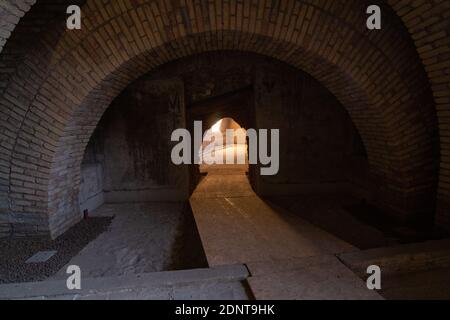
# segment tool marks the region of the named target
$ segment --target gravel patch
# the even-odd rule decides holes
[[[84,220],[73,227],[63,235],[55,240],[52,240],[46,237],[22,238],[14,238],[0,239],[0,284],[42,281],[54,275],[63,267],[87,245],[105,231],[111,223],[113,217],[96,217]],[[39,251],[51,251],[56,249],[57,253],[47,261],[42,263],[34,263],[28,264],[24,262]]]

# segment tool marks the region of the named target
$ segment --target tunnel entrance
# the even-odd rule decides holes
[[[222,168],[223,169],[229,168],[233,165],[233,168],[240,167],[247,172],[248,168],[248,147],[247,143],[246,130],[240,126],[234,119],[226,117],[221,119],[205,132],[202,145],[199,151],[198,151],[200,159],[200,173],[206,173],[211,170]]]
[[[81,166],[80,213],[87,209],[91,211],[104,202],[109,203],[153,201],[186,201],[198,183],[195,171],[204,171],[218,160],[225,163],[228,156],[248,168],[251,184],[257,195],[264,196],[333,190],[342,190],[344,184],[351,194],[353,187],[371,193],[372,183],[369,174],[368,157],[360,136],[346,110],[332,94],[316,80],[304,72],[276,60],[253,54],[225,51],[196,55],[163,65],[132,83],[116,98],[105,112],[87,146],[84,159]],[[273,176],[260,176],[258,165],[248,166],[248,149],[245,129],[280,129],[279,172]],[[171,134],[177,128],[187,128],[194,137],[194,124],[197,120],[202,122],[205,133],[201,154],[203,161],[199,167],[174,165],[171,160],[171,151],[178,142],[171,142]],[[233,129],[232,142],[226,142],[226,129]],[[219,146],[215,135],[220,136],[224,140]]]
[[[196,239],[195,224],[190,224],[192,233],[187,231],[186,212],[181,213],[172,206],[164,204],[161,210],[165,214],[159,215],[158,203],[177,203],[185,205],[194,191],[197,196],[212,197],[217,194],[228,194],[236,196],[262,197],[281,194],[293,195],[330,188],[338,189],[349,180],[365,176],[368,168],[362,141],[348,114],[336,98],[311,76],[278,61],[257,55],[225,51],[192,56],[160,67],[130,84],[111,104],[102,117],[87,147],[81,170],[80,210],[101,211],[110,208],[118,220],[124,219],[124,225],[133,220],[132,211],[142,218],[136,230],[147,230],[145,236],[163,244],[154,249],[152,256],[161,258],[154,270],[161,270],[174,263],[165,264],[163,257],[170,256],[171,261],[184,260],[176,256],[185,250],[177,249],[176,244],[184,239],[177,230],[185,230],[181,233]],[[260,176],[258,165],[249,166],[246,129],[280,129],[280,172],[274,176]],[[171,133],[177,128],[186,128],[193,133],[192,127],[195,121],[201,121],[205,132],[200,150],[194,150],[202,159],[200,165],[174,165],[170,160],[172,150]],[[259,200],[255,200],[258,206],[264,207],[268,219],[273,219],[282,226],[283,222]],[[191,242],[197,249],[190,252],[202,252],[204,244],[200,240]],[[243,209],[235,212],[235,218],[241,213]],[[369,181],[358,181],[365,185]],[[224,199],[226,206],[232,205]],[[140,205],[149,203],[156,206]],[[229,176],[222,179],[224,173]]]
[[[81,170],[80,210],[101,211],[108,207],[120,221],[135,210],[142,219],[137,229],[144,230],[144,225],[148,223],[148,237],[165,244],[159,253],[153,252],[152,256],[170,256],[174,262],[182,251],[175,248],[184,236],[178,236],[176,230],[183,229],[185,234],[196,239],[193,224],[191,232],[187,232],[186,213],[180,214],[169,208],[164,215],[159,216],[157,202],[186,204],[194,190],[203,197],[212,197],[216,194],[227,194],[227,187],[231,187],[230,195],[257,197],[276,194],[295,194],[334,186],[338,189],[346,181],[362,175],[367,169],[367,159],[361,139],[349,116],[337,99],[312,77],[281,62],[258,55],[224,51],[192,56],[160,67],[129,85],[112,103],[102,117],[87,147]],[[274,176],[260,176],[258,165],[249,166],[246,129],[280,129],[280,172]],[[174,165],[170,160],[172,150],[171,133],[177,128],[187,128],[192,134],[194,121],[201,121],[205,132],[200,150],[194,150],[202,159],[200,165]],[[276,220],[282,227],[283,223],[259,200],[254,201],[267,212],[267,218]],[[202,252],[204,244],[198,240],[192,242],[197,249],[190,252]],[[145,203],[156,204],[145,209],[135,209]],[[162,259],[155,270],[168,267]],[[228,174],[226,178],[219,177],[224,173]],[[237,210],[235,217],[244,211]]]

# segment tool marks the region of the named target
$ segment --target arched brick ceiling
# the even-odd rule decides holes
[[[225,49],[250,51],[274,57],[304,70],[322,82],[347,108],[364,141],[373,173],[380,187],[379,200],[387,206],[403,212],[429,209],[433,204],[437,179],[437,129],[435,111],[422,65],[403,25],[388,6],[384,6],[384,27],[382,31],[368,31],[365,27],[365,8],[374,1],[293,1],[286,0],[274,1],[133,1],[129,0],[105,2],[90,0],[83,7],[83,30],[69,31],[55,37],[59,30],[49,31],[16,71],[0,99],[2,124],[3,168],[2,190],[7,190],[11,224],[16,218],[30,217],[38,229],[49,229],[55,236],[79,218],[77,192],[79,181],[79,166],[84,148],[103,111],[120,91],[140,75],[165,62],[203,51]]]
[[[2,0],[0,3],[0,54],[2,49],[22,17],[30,10],[32,5],[37,1],[35,0]]]

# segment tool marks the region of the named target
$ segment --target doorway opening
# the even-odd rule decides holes
[[[226,117],[219,120],[206,131],[203,137],[203,142],[199,152],[198,150],[200,161],[200,173],[206,173],[211,171],[209,170],[226,169],[241,170],[248,171],[248,154],[247,131],[239,125],[236,121],[231,118]]]

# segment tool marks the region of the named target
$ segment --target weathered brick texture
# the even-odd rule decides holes
[[[388,0],[389,3],[403,21],[411,35],[421,59],[425,67],[432,89],[438,117],[439,121],[439,131],[441,156],[439,182],[437,198],[438,199],[436,221],[440,225],[450,230],[450,1],[444,0]]]
[[[256,52],[276,58],[306,71],[324,84],[347,109],[364,141],[375,182],[378,187],[377,197],[380,204],[406,216],[433,212],[438,176],[438,128],[433,98],[425,72],[417,51],[427,67],[440,117],[450,117],[448,110],[448,54],[448,29],[442,21],[448,21],[448,1],[391,1],[393,7],[411,32],[415,30],[408,23],[413,15],[429,2],[439,4],[441,22],[434,20],[434,27],[416,22],[422,28],[429,29],[432,49],[426,41],[416,49],[402,21],[384,1],[338,0],[287,0],[131,1],[103,1],[89,0],[83,7],[83,30],[62,32],[63,24],[49,28],[8,79],[0,100],[0,137],[2,151],[0,161],[0,191],[7,206],[3,219],[12,225],[31,224],[38,230],[57,236],[80,218],[77,202],[80,179],[80,165],[84,149],[93,130],[106,107],[131,81],[161,64],[181,57],[205,51],[226,49]],[[383,7],[383,31],[366,30],[366,7],[377,2]],[[428,65],[435,66],[443,62],[429,62],[439,56],[447,59],[441,67],[444,72],[429,70]],[[440,201],[445,201],[446,181],[441,179]],[[443,158],[447,151],[446,136],[440,136]],[[446,38],[435,34],[440,28],[446,31]],[[446,132],[445,122],[440,120],[441,135]],[[441,177],[449,164],[442,160]]]
[[[2,0],[0,3],[0,54],[8,39],[11,35],[16,26],[20,20],[36,1],[37,0]]]

